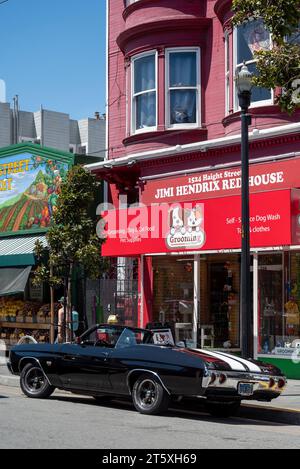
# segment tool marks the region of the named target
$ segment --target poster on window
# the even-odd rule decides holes
[[[270,49],[270,35],[264,26],[262,21],[250,21],[243,27],[242,32],[243,30],[243,35],[250,50],[252,54],[255,52],[262,50],[266,50]]]

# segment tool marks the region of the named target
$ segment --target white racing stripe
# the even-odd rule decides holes
[[[236,360],[231,356],[222,355],[222,354],[217,352],[213,352],[201,349],[194,349],[204,354],[206,354],[213,357],[225,362],[233,369],[231,370],[239,371],[243,371],[243,372],[247,371],[243,364]]]
[[[246,365],[252,373],[253,372],[257,372],[261,373],[261,369],[255,364],[250,361],[244,359],[239,357],[237,357],[237,360],[242,363]],[[231,357],[233,356],[226,353],[222,352],[218,352],[219,354],[223,356],[229,357],[233,358]]]

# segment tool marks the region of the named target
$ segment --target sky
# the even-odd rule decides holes
[[[28,111],[37,111],[41,108],[68,113],[71,118],[78,119],[94,116],[95,111],[105,113],[105,48],[106,44],[105,21],[105,0],[10,0],[2,5],[0,0],[0,78],[6,82],[6,100],[12,103],[13,96],[19,94],[20,109]]]

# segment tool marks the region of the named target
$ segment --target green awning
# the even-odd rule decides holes
[[[35,258],[34,254],[35,242],[40,239],[44,246],[47,246],[46,238],[45,235],[31,235],[29,236],[17,236],[6,238],[0,238],[0,267],[4,267],[31,266],[35,265]]]
[[[32,268],[33,267],[29,266],[24,268],[0,268],[0,296],[17,294],[18,293],[22,293],[25,291],[26,285]]]

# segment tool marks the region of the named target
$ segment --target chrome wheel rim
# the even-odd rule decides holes
[[[144,409],[148,409],[152,407],[156,403],[158,394],[157,389],[157,383],[149,379],[144,379],[146,380],[141,381],[138,386],[137,388],[136,395],[137,401],[139,406]]]
[[[41,391],[45,385],[45,377],[42,371],[38,368],[31,368],[27,373],[25,377],[25,385],[27,389],[30,393],[37,393]]]

